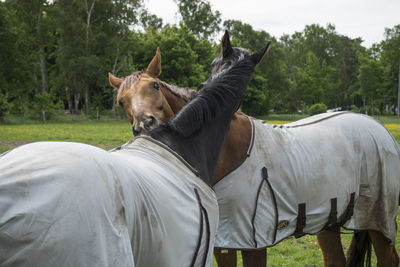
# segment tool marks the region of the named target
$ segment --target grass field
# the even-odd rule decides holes
[[[127,121],[123,120],[119,121],[85,121],[65,123],[27,124],[0,125],[0,153],[19,145],[30,142],[39,141],[57,141],[80,142],[94,145],[107,150],[120,145],[128,141],[133,138],[131,127]]]
[[[71,141],[91,144],[107,150],[120,145],[133,138],[131,127],[126,120],[110,121],[78,121],[49,123],[7,124],[0,124],[0,153],[25,143],[37,141]],[[290,238],[273,247],[268,249],[268,266],[322,266],[322,256],[315,236],[305,236],[299,239]],[[400,119],[396,117],[379,117],[378,119],[382,121],[400,144]],[[283,115],[262,118],[273,124],[281,124],[302,118],[304,116]],[[346,250],[351,240],[351,234],[341,236]],[[397,246],[400,247],[400,231],[399,229],[396,242]],[[240,253],[238,253],[238,266],[242,266]],[[217,266],[214,261],[213,266]]]

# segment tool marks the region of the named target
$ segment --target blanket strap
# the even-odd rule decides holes
[[[326,229],[332,226],[337,224],[337,198],[333,198],[329,201],[331,201],[331,208],[327,223],[323,229]]]
[[[252,149],[254,144],[255,136],[255,126],[253,121],[254,120],[248,117],[249,120],[251,125],[251,137],[250,144],[247,151],[247,156],[248,158],[251,154]]]
[[[301,203],[299,204],[298,205],[298,214],[297,218],[296,227],[295,231],[293,235],[297,238],[298,238],[305,235],[305,234],[303,231],[304,228],[306,224],[306,203]]]
[[[197,189],[195,187],[194,191],[199,205],[200,213],[200,231],[198,240],[194,255],[190,266],[195,266],[198,255],[198,254],[202,240],[203,234],[203,220],[205,220],[206,228],[206,242],[204,254],[201,265],[203,267],[207,264],[206,263],[207,258],[210,242],[210,228],[208,215],[207,211],[202,204],[200,196]]]
[[[261,173],[262,179],[259,186],[257,194],[256,199],[255,207],[252,219],[251,221],[253,230],[253,235],[254,247],[258,249],[258,246],[256,238],[255,217],[256,217],[257,209],[260,193],[262,189],[264,182],[265,182],[269,190],[272,197],[273,205],[275,213],[275,228],[273,236],[273,242],[271,243],[275,243],[277,234],[278,226],[278,216],[279,218],[277,204],[275,195],[270,182],[269,180],[268,171],[266,167],[261,168]]]
[[[257,248],[258,246],[256,238],[256,231],[255,224],[255,220],[258,204],[258,202],[259,198],[263,183],[267,180],[266,179],[262,179],[257,192],[256,201],[254,211],[251,222],[252,223],[253,235],[254,247]],[[266,172],[266,168],[263,168],[262,170],[262,174],[264,174],[264,172],[267,176],[265,177],[268,177],[267,170]],[[263,170],[265,169],[265,171]]]
[[[354,212],[354,208],[355,192],[352,192],[350,196],[350,200],[343,217],[340,222],[340,225],[342,225],[346,223],[352,216]]]

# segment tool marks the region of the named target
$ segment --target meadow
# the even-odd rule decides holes
[[[76,120],[65,122],[50,122],[45,124],[41,123],[33,122],[21,124],[17,123],[9,124],[0,124],[0,153],[26,143],[37,141],[57,141],[80,142],[94,145],[107,150],[118,146],[128,141],[133,138],[130,124],[125,120],[102,120],[98,121],[82,120]],[[323,266],[322,255],[315,236],[305,236],[298,239],[294,238],[290,238],[267,250],[268,258],[267,266]],[[400,119],[396,117],[377,117],[389,130],[396,139],[400,144]],[[262,117],[268,122],[274,124],[282,124],[302,118],[302,116],[286,115],[273,115],[266,117]],[[347,251],[351,238],[351,232],[343,230],[349,234],[342,234],[342,239],[344,247]],[[400,246],[400,231],[399,229],[396,242],[397,246]],[[238,252],[238,266],[242,266],[241,256]],[[376,259],[373,259],[373,264],[376,265]],[[213,267],[218,266],[213,261]]]

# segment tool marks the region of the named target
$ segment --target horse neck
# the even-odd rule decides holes
[[[221,150],[229,128],[229,120],[225,119],[217,120],[220,122],[208,124],[202,128],[199,132],[189,137],[173,136],[163,140],[166,143],[179,154],[191,165],[196,169],[197,169],[202,179],[211,186],[214,184],[214,175]]]
[[[211,186],[213,183],[213,179],[219,157],[221,151],[233,116],[244,94],[246,89],[255,65],[252,59],[248,58],[239,62],[225,73],[211,82],[205,85],[200,94],[189,103],[169,121],[152,130],[149,134],[154,138],[164,143],[181,155],[188,163],[198,170],[201,178]]]
[[[224,177],[239,166],[246,158],[248,149],[250,145],[252,131],[250,122],[247,116],[236,113],[233,118],[220,155],[214,175],[212,183],[214,185]],[[166,87],[162,86],[161,89],[163,94],[175,115],[189,101],[173,93]],[[181,90],[185,90],[184,88],[180,88]]]
[[[245,115],[240,114],[236,113],[233,118],[223,147],[220,155],[214,176],[213,181],[213,185],[215,184],[231,172],[240,166],[247,157],[247,153],[250,146],[252,134],[252,127],[249,118]]]
[[[174,114],[178,113],[188,101],[182,97],[177,95],[177,94],[172,93],[170,90],[163,86],[161,88],[163,94],[165,98],[172,110]]]

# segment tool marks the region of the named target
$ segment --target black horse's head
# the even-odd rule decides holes
[[[212,65],[211,73],[208,79],[210,81],[223,74],[232,66],[242,59],[250,55],[249,51],[243,48],[236,47],[232,47],[231,45],[228,31],[226,30],[221,42],[222,44],[222,50],[220,55],[213,60]],[[256,64],[260,62],[262,58],[269,48],[271,42],[268,42],[265,47],[260,49],[251,55],[254,59]]]
[[[245,93],[247,86],[255,67],[261,60],[268,48],[269,44],[254,53],[250,54],[247,50],[231,47],[229,41],[229,36],[226,32],[223,41],[226,44],[221,57],[214,61],[214,69],[218,74],[208,80],[202,87],[198,95],[187,104],[172,118],[149,132],[150,136],[166,144],[180,155],[192,166],[199,171],[200,176],[208,183],[212,185],[212,180],[218,160],[232,117]]]

